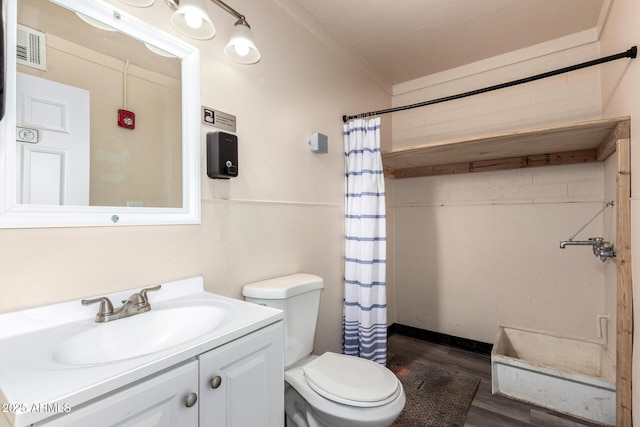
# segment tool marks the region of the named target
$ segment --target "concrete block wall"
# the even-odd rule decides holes
[[[591,67],[524,84],[486,93],[393,114],[393,149],[437,141],[552,125],[592,119],[600,117],[600,71],[598,67]],[[597,43],[590,43],[576,48],[538,57],[496,68],[486,64],[470,65],[464,70],[417,80],[394,87],[393,106],[407,105],[459,94],[527,77],[598,58],[599,50]],[[463,71],[467,74],[448,80],[448,75],[456,76]]]
[[[392,247],[394,319],[396,323],[491,343],[500,324],[544,330],[595,339],[595,316],[605,313],[605,265],[591,253],[591,247],[559,248],[559,241],[568,239],[600,209],[604,194],[604,170],[601,163],[399,180],[392,181]],[[600,218],[579,234],[578,239],[603,235],[603,225]]]
[[[601,201],[603,197],[603,169],[601,163],[589,163],[587,164],[555,166],[501,171],[439,176],[434,177],[402,179],[389,181],[394,185],[394,197],[393,206],[398,207],[427,206],[449,206],[544,203],[581,202]]]

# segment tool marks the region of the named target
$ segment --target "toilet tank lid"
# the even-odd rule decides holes
[[[243,287],[243,296],[252,298],[269,299],[286,299],[307,292],[320,289],[324,287],[322,278],[315,275],[303,273],[288,275],[289,276],[278,277],[248,284]]]

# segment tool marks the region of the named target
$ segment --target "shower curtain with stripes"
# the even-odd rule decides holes
[[[353,120],[344,125],[345,163],[346,167],[345,216],[346,251],[344,285],[345,285],[343,326],[344,330],[344,353],[386,364],[386,343],[387,333],[385,276],[386,272],[386,227],[384,179],[380,149],[380,117],[368,120],[360,119]]]

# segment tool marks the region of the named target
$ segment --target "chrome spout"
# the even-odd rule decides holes
[[[588,246],[592,246],[593,252],[595,256],[600,258],[603,262],[610,258],[614,258],[616,255],[613,245],[608,242],[604,241],[603,237],[595,237],[585,241],[579,241],[569,240],[560,242],[560,248],[563,249],[567,246],[577,246],[581,245]]]
[[[561,241],[560,244],[560,248],[564,249],[566,246],[581,245],[587,245],[592,246],[596,243],[595,242],[594,240],[582,241],[577,241],[570,240],[566,241]]]

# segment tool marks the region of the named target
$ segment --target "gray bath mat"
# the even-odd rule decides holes
[[[404,409],[392,426],[397,427],[411,426],[416,427],[463,427],[467,414],[480,382],[480,378],[473,375],[424,360],[417,361],[401,356],[394,356],[388,363],[388,367],[395,373],[402,383],[406,396],[406,404]]]

